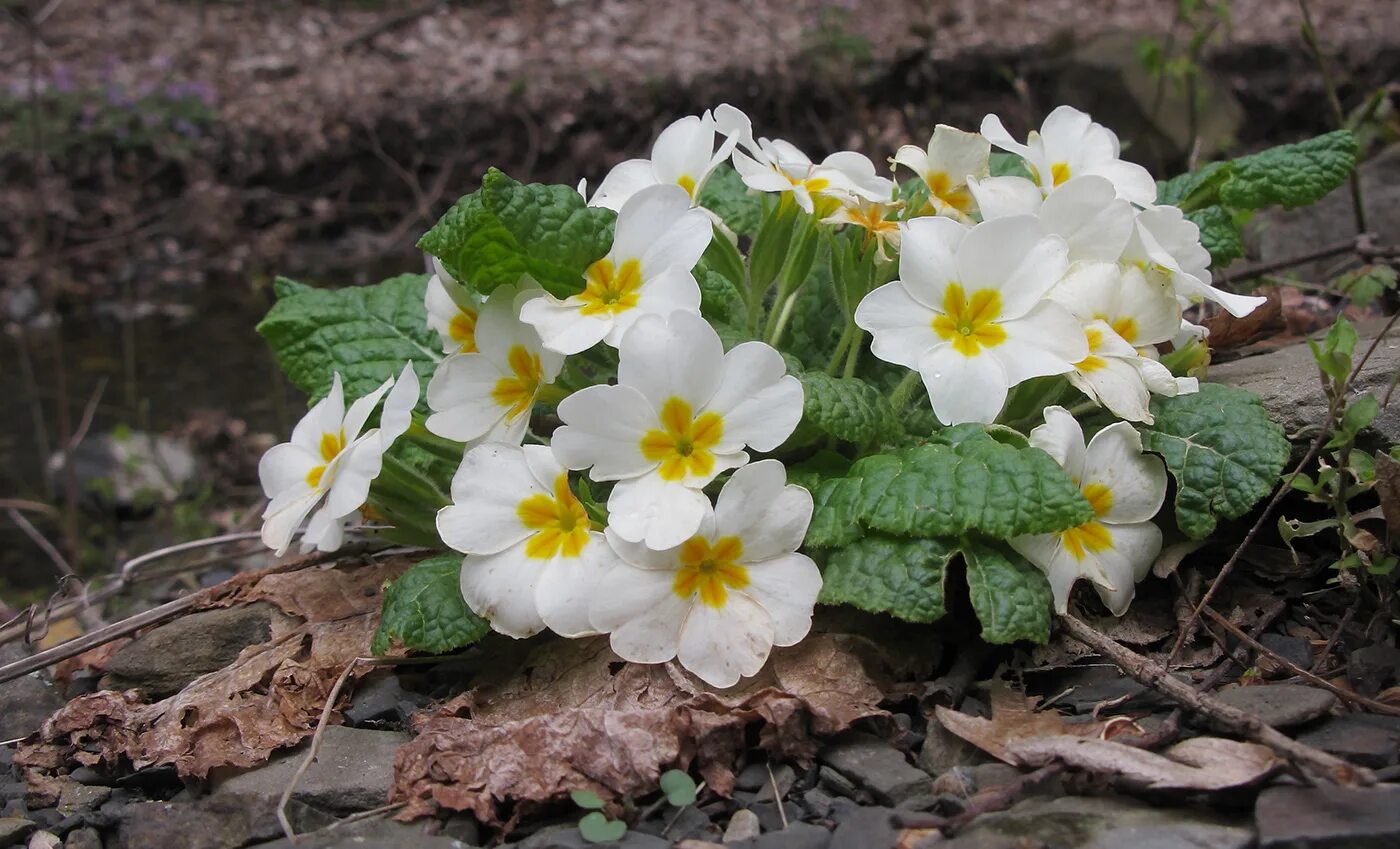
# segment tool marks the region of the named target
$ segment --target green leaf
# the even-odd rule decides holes
[[[826,604],[848,604],[870,612],[885,613],[913,622],[934,622],[945,614],[944,580],[949,562],[958,553],[957,543],[938,539],[903,540],[873,534],[832,552],[827,558],[823,570],[823,584],[819,601]]]
[[[315,401],[329,392],[334,371],[342,375],[347,400],[367,394],[391,377],[398,376],[406,362],[412,361],[423,385],[431,378],[436,363],[443,358],[437,334],[427,327],[424,299],[427,278],[422,275],[401,275],[374,285],[319,290],[294,284],[278,289],[285,293],[256,328],[272,349],[285,375]]]
[[[489,624],[471,611],[460,594],[461,555],[440,555],[420,562],[386,588],[380,624],[371,644],[371,651],[377,655],[385,654],[395,643],[409,650],[433,654],[442,654],[475,643],[489,632]]]
[[[1245,250],[1239,229],[1231,213],[1221,206],[1213,205],[1190,212],[1185,216],[1199,227],[1201,243],[1211,255],[1211,268],[1220,269],[1245,255]]]
[[[592,810],[602,809],[605,805],[604,800],[595,793],[591,791],[583,790],[570,791],[570,796],[573,802],[581,808]]]
[[[289,278],[279,276],[275,279],[273,287],[274,293],[277,299],[279,299],[306,292],[313,291],[314,287],[304,284],[298,282]]]
[[[1090,520],[1094,512],[1077,487],[1049,455],[1037,448],[1002,445],[975,425],[951,428],[938,434],[944,444],[926,444],[866,457],[854,464],[846,477],[824,481],[814,494],[815,512],[805,542],[814,548],[845,546],[864,536],[863,529],[907,537],[958,537],[972,530],[999,540],[1030,533],[1052,533]]]
[[[753,235],[757,231],[762,214],[762,202],[758,195],[750,192],[738,173],[729,164],[721,164],[709,176],[699,194],[699,205],[717,214],[735,235]]]
[[[827,479],[843,477],[849,472],[851,460],[834,450],[823,449],[798,463],[787,465],[787,483],[803,486],[810,491],[815,491],[822,481]]]
[[[1188,212],[1216,203],[1220,185],[1230,176],[1232,165],[1227,162],[1211,162],[1194,171],[1180,175],[1166,181],[1158,181],[1158,203],[1164,205],[1174,205]]]
[[[827,436],[861,446],[877,445],[895,438],[902,429],[886,397],[877,388],[858,378],[836,378],[821,372],[806,372],[798,376],[804,388],[804,410],[799,426],[787,443],[787,448],[812,444]]]
[[[1299,143],[1283,145],[1233,160],[1229,176],[1219,188],[1219,198],[1224,205],[1238,209],[1253,210],[1277,204],[1289,209],[1312,204],[1343,184],[1355,168],[1358,151],[1356,139],[1349,130],[1338,130]]]
[[[1053,597],[1048,581],[1039,570],[1019,556],[1000,547],[972,543],[965,546],[963,551],[970,599],[983,629],[982,636],[988,643],[1003,644],[1026,640],[1043,643],[1049,640]]]
[[[622,821],[608,820],[602,812],[596,810],[580,819],[578,827],[579,831],[584,840],[591,843],[604,843],[618,841],[625,835],[628,826]]]
[[[669,803],[676,807],[684,807],[695,802],[698,788],[694,780],[685,772],[677,769],[673,769],[661,774],[659,782],[660,789],[666,796]]]
[[[693,273],[701,292],[701,314],[709,321],[735,325],[742,324],[745,319],[745,305],[741,294],[735,285],[727,276],[712,268],[706,260],[702,260],[695,268]],[[717,234],[715,238],[723,238]]]
[[[589,206],[574,188],[561,185],[522,184],[493,168],[486,173],[480,189],[461,198],[418,242],[419,248],[441,259],[448,272],[485,296],[499,286],[516,284],[526,274],[555,296],[566,297],[584,289],[583,275],[588,266],[605,255],[611,246],[614,212]]]
[[[1017,176],[1032,179],[1031,174],[1024,159],[1020,155],[999,151],[990,153],[989,162],[989,176]]]
[[[1385,265],[1368,265],[1341,275],[1335,279],[1334,286],[1358,306],[1367,307],[1383,295],[1385,291],[1395,289],[1397,285],[1397,270],[1393,267]]]
[[[809,370],[825,370],[845,327],[845,316],[839,307],[830,264],[826,262],[814,263],[808,278],[798,293],[781,347],[801,360]]]
[[[1199,392],[1170,398],[1157,396],[1151,403],[1154,424],[1138,426],[1145,449],[1162,455],[1177,484],[1175,511],[1178,525],[1189,538],[1200,539],[1212,533],[1218,520],[1239,518],[1273,489],[1291,450],[1283,429],[1270,419],[1258,398],[1248,391],[1202,382]]]

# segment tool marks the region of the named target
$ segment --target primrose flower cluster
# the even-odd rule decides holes
[[[696,267],[712,248],[736,252],[739,241],[718,212],[702,203],[707,184],[725,163],[772,215],[798,219],[794,231],[816,239],[855,235],[863,273],[846,304],[854,366],[866,331],[874,358],[911,370],[941,425],[997,421],[1015,388],[1035,378],[1058,378],[1118,419],[1088,442],[1071,412],[1050,404],[1029,439],[1059,462],[1094,509],[1094,520],[1066,531],[1008,541],[1047,575],[1061,612],[1076,579],[1089,578],[1112,611],[1122,613],[1163,541],[1152,520],[1166,495],[1166,472],[1128,422],[1151,423],[1150,398],[1196,392],[1196,379],[1175,377],[1159,360],[1158,347],[1205,334],[1183,318],[1183,307],[1208,300],[1240,316],[1261,301],[1213,288],[1198,230],[1176,207],[1156,205],[1156,183],[1144,169],[1120,158],[1117,136],[1076,109],[1061,106],[1021,142],[989,114],[977,134],[939,125],[925,147],[903,146],[889,162],[898,183],[862,154],[842,150],[816,162],[789,142],[755,137],[747,115],[723,105],[666,127],[646,158],[622,162],[586,197],[588,205],[616,212],[611,248],[585,270],[574,293],[561,297],[525,275],[484,295],[436,261],[423,303],[444,355],[426,386],[427,432],[462,446],[463,456],[435,525],[442,542],[463,555],[460,584],[466,604],[500,633],[523,639],[547,628],[567,638],[608,633],[615,653],[631,662],[658,663],[675,660],[711,685],[725,687],[759,671],[774,646],[793,645],[808,633],[823,576],[801,547],[813,514],[813,499],[774,458],[804,418],[804,390],[778,349],[801,277],[785,276],[793,258],[747,302],[754,332],[764,303],[771,301],[767,331],[727,348],[703,309]],[[362,505],[386,449],[409,428],[419,384],[412,365],[345,411],[340,378],[285,443],[266,454],[260,470],[270,501],[263,530],[267,545],[284,552],[309,515],[301,546],[329,551],[340,544],[346,519]],[[615,373],[580,386],[576,364],[583,361],[613,363]],[[540,404],[553,408],[552,433],[531,423]],[[1005,151],[1014,167],[992,176],[992,147]],[[379,428],[359,433],[382,398]]]

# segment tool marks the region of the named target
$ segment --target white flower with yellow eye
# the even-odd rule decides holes
[[[1070,382],[1091,400],[1106,407],[1121,419],[1150,423],[1154,420],[1149,411],[1150,394],[1173,396],[1197,391],[1195,378],[1174,378],[1167,368],[1153,358],[1156,344],[1172,339],[1180,331],[1180,309],[1169,287],[1158,278],[1148,276],[1135,266],[1123,267],[1114,262],[1076,263],[1047,296],[1070,311],[1082,323],[1090,353],[1068,375]]]
[[[906,166],[923,180],[929,191],[929,203],[934,214],[952,218],[964,223],[971,223],[970,213],[976,211],[976,201],[969,189],[969,181],[988,175],[990,144],[982,135],[959,130],[950,126],[938,124],[925,150],[911,144],[901,146],[891,160],[892,164]]]
[[[439,510],[436,522],[441,539],[450,547],[465,554],[460,581],[464,599],[475,613],[489,620],[494,630],[516,638],[529,637],[547,627],[566,638],[594,633],[589,622],[589,600],[606,571],[619,561],[600,532],[593,530],[585,508],[570,490],[567,471],[553,458],[549,447],[488,442],[467,451],[451,485],[452,504]]]
[[[900,223],[894,216],[902,207],[901,203],[881,203],[869,201],[856,196],[849,196],[841,200],[841,204],[832,214],[821,220],[825,223],[855,226],[865,230],[865,245],[869,245],[872,240],[876,243],[877,255],[881,262],[888,262],[890,258],[886,246],[898,253],[901,235]]]
[[[595,630],[610,633],[611,647],[622,659],[639,663],[662,663],[677,658],[684,667],[713,687],[729,687],[761,670],[773,647],[794,645],[809,633],[814,606],[822,584],[821,574],[809,556],[798,553],[813,512],[813,497],[800,486],[787,485],[783,465],[775,460],[764,460],[738,469],[722,489],[712,510],[706,501],[697,531],[677,546],[659,551],[620,538],[611,527],[606,535],[623,562],[611,568],[593,591],[589,617]]]
[[[935,415],[945,424],[992,421],[1000,411],[1010,388],[1030,378],[1069,372],[1088,352],[1078,321],[1059,305],[1043,299],[1066,270],[1066,244],[1061,238],[1042,234],[1035,218],[1020,216],[981,223],[969,229],[948,218],[926,217],[904,222],[899,279],[874,290],[863,299],[855,312],[855,324],[873,334],[871,350],[878,358],[919,371],[930,397]]]
[[[828,198],[819,212],[827,215],[835,205],[833,198],[851,195],[875,202],[888,202],[893,198],[894,184],[890,179],[879,175],[868,157],[854,151],[842,151],[831,154],[818,164],[788,141],[763,139],[740,143],[748,151],[736,149],[732,157],[734,166],[747,186],[753,190],[770,193],[789,194],[801,209],[810,214],[818,214],[818,197]]]
[[[803,391],[799,380],[787,374],[781,354],[762,342],[746,342],[725,353],[716,331],[696,313],[678,311],[665,318],[649,315],[637,321],[621,342],[617,384],[590,386],[561,401],[557,412],[564,425],[551,437],[554,454],[568,469],[587,469],[594,481],[618,481],[608,498],[609,530],[620,538],[659,550],[674,547],[695,534],[710,503],[701,490],[721,472],[747,463],[746,446],[764,452],[777,448],[794,430],[803,412]]]
[[[1044,233],[1062,237],[1068,245],[1068,260],[1071,264],[1084,261],[1118,262],[1136,227],[1136,212],[1130,203],[1117,197],[1112,183],[1103,176],[1086,175],[1072,178],[1048,197],[1043,197],[1035,184],[1023,177],[1003,176],[970,181],[969,188],[976,198],[984,221],[1019,215],[1035,215]]]
[[[481,299],[473,292],[452,278],[435,256],[432,260],[434,271],[428,282],[425,292],[425,305],[428,327],[439,334],[444,354],[476,352],[475,332],[481,308]]]
[[[1120,142],[1114,131],[1092,121],[1088,114],[1063,104],[1048,114],[1039,131],[1031,131],[1025,144],[1016,141],[1004,127],[998,116],[989,113],[982,121],[981,132],[992,145],[1023,157],[1042,194],[1049,195],[1074,177],[1091,174],[1107,178],[1114,186],[1119,197],[1142,206],[1154,204],[1157,194],[1156,183],[1149,172],[1140,165],[1120,159]]]
[[[460,442],[490,440],[520,443],[528,427],[531,411],[541,388],[554,380],[562,367],[563,356],[545,348],[534,328],[519,319],[521,308],[542,296],[539,289],[504,286],[495,290],[485,301],[475,333],[477,352],[456,354],[441,362],[427,387],[427,401],[432,412],[425,425],[434,434]]]
[[[1017,537],[1009,544],[1045,573],[1052,588],[1057,612],[1065,614],[1071,589],[1080,577],[1091,580],[1106,606],[1117,616],[1125,613],[1135,594],[1135,584],[1146,576],[1162,547],[1162,531],[1151,521],[1164,502],[1168,478],[1161,458],[1143,453],[1140,436],[1128,422],[1118,422],[1098,432],[1086,447],[1080,425],[1063,407],[1053,406],[1045,409],[1045,422],[1030,433],[1031,444],[1048,452],[1069,474],[1094,510],[1094,518],[1079,526],[1058,533]]]
[[[392,378],[345,409],[341,375],[336,372],[330,393],[314,405],[295,427],[290,441],[270,448],[259,461],[259,478],[269,503],[263,514],[262,541],[281,556],[309,514],[311,518],[302,539],[302,550],[334,551],[343,541],[344,519],[354,513],[367,499],[371,481],[379,475],[385,450],[408,429],[419,394],[419,381],[410,362],[396,379]],[[380,418],[380,427],[360,433],[372,412],[388,392]]]
[[[548,294],[523,306],[521,319],[536,329],[547,348],[562,354],[576,354],[602,341],[615,348],[638,317],[650,314],[666,315],[678,310],[698,313],[701,300],[700,290],[691,270],[709,246],[714,227],[703,211],[692,209],[687,194],[675,185],[644,188],[629,199],[617,217],[614,242],[607,256],[587,268],[585,290],[562,300]]]
[[[1265,297],[1235,294],[1212,286],[1209,268],[1211,257],[1200,241],[1199,227],[1174,206],[1153,206],[1139,212],[1136,219],[1137,226],[1123,253],[1122,262],[1137,265],[1149,273],[1158,273],[1168,277],[1182,305],[1197,304],[1206,301],[1214,302],[1236,317],[1243,317],[1265,302]]]
[[[662,185],[678,186],[685,191],[692,205],[696,205],[703,186],[716,167],[727,158],[741,140],[751,138],[751,123],[743,112],[726,103],[711,111],[681,118],[664,129],[653,144],[650,159],[631,159],[616,165],[605,177],[589,201],[590,205],[618,211],[637,193],[651,186]],[[717,135],[721,139],[716,147]]]

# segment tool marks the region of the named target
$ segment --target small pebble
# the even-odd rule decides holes
[[[761,830],[760,821],[758,815],[747,809],[740,809],[732,816],[724,832],[723,839],[726,844],[758,836]]]

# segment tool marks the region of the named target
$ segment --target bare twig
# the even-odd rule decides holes
[[[325,730],[329,725],[329,721],[341,692],[354,670],[362,663],[372,662],[374,658],[358,657],[349,663],[338,678],[329,693],[320,716],[306,756],[298,767],[281,796],[277,808],[277,818],[289,842],[295,843],[298,836],[289,819],[287,811],[291,798],[304,775],[315,761],[323,740]]]
[[[1285,736],[1256,717],[1197,690],[1173,676],[1167,666],[1136,653],[1074,616],[1069,614],[1059,617],[1069,635],[1112,661],[1134,679],[1156,690],[1186,708],[1207,717],[1223,729],[1267,746],[1280,755],[1335,783],[1350,785],[1373,785],[1377,779],[1373,772]]]
[[[969,800],[966,808],[956,816],[944,817],[932,813],[896,811],[891,818],[898,827],[909,829],[936,829],[950,837],[982,815],[1007,809],[1028,792],[1049,779],[1062,773],[1066,768],[1062,762],[1052,762],[1005,784],[977,793]]]
[[[1306,0],[1298,0],[1298,5],[1303,18],[1301,34],[1319,70],[1337,129],[1345,129],[1347,125],[1346,117],[1327,61],[1322,51],[1315,26]],[[1367,230],[1365,209],[1359,175],[1354,168],[1350,175],[1349,181],[1353,204],[1353,211],[1357,233],[1363,233]]]
[[[11,508],[6,510],[7,515],[14,524],[20,528],[23,533],[41,549],[54,565],[62,576],[70,577],[75,574],[72,568],[60,552],[24,516],[19,510]]]
[[[1362,593],[1357,593],[1354,601],[1347,609],[1334,629],[1310,670],[1314,674],[1318,674],[1325,664],[1347,628],[1358,611],[1363,598]]]
[[[1400,246],[1383,246],[1375,243],[1374,234],[1362,233],[1357,236],[1343,241],[1336,242],[1298,256],[1250,264],[1218,275],[1217,281],[1227,283],[1257,278],[1283,270],[1339,255],[1353,253],[1364,259],[1388,258],[1400,255]]]
[[[0,509],[27,511],[41,514],[55,519],[61,515],[60,511],[50,505],[40,502],[25,499],[13,498],[0,498]]]

